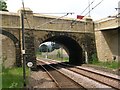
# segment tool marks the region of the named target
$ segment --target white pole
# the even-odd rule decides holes
[[[89,11],[89,18],[90,16],[90,0],[88,0],[88,4],[89,8],[88,7]]]
[[[86,50],[85,53],[85,62],[88,63],[88,55]]]

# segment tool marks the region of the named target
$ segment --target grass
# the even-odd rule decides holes
[[[58,60],[58,61],[69,62],[69,58],[68,57],[60,58],[56,57],[58,58],[53,58],[49,57],[47,58]]]
[[[2,76],[2,88],[23,88],[23,75],[22,71],[23,73],[23,68],[14,67],[14,68],[7,69],[3,69]],[[27,68],[26,70],[26,76],[30,75],[29,74],[29,70]]]
[[[88,63],[91,64],[98,66],[109,68],[113,69],[117,69],[120,68],[120,63],[117,62],[112,60],[110,61],[102,62],[98,61],[97,56],[95,53],[92,57],[92,60]],[[48,58],[50,59],[54,59],[60,61],[64,61],[69,62],[69,58],[67,57],[61,58],[56,55],[54,57],[49,55]],[[38,58],[42,57],[41,53],[37,52],[36,55]]]
[[[63,58],[57,55],[52,56],[54,55],[48,55],[48,59],[52,59],[56,60],[61,61],[69,62],[69,57],[63,57]],[[39,58],[43,57],[40,52],[36,52],[36,57]],[[45,59],[45,56],[44,57]]]
[[[63,58],[55,56],[54,57],[49,55],[48,58],[48,59],[52,59],[60,61],[69,62],[69,57],[63,57]],[[40,58],[44,56],[39,55],[35,55],[38,57],[36,58]],[[46,57],[44,57],[44,58],[45,58]]]
[[[89,63],[97,66],[108,68],[112,69],[116,69],[120,68],[120,62],[119,62],[112,60],[106,61],[102,60],[105,62],[98,61],[97,54],[96,53],[92,55],[92,58]]]
[[[0,63],[0,90],[2,89],[2,65]]]
[[[115,61],[108,61],[104,62],[96,61],[98,62],[94,61],[96,62],[92,61],[94,62],[90,63],[98,66],[106,67],[107,68],[116,69],[120,68],[120,63]]]

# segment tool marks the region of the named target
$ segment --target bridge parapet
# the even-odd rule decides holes
[[[57,30],[65,31],[63,30],[73,31],[77,31],[92,32],[94,31],[94,25],[92,19],[77,20],[75,19],[68,18],[62,17],[62,18],[54,16],[50,16],[41,14],[34,14],[29,8],[25,8],[25,18],[24,20],[25,24],[25,28],[29,29],[42,30],[40,29],[44,30],[49,29],[58,31]],[[19,13],[2,12],[0,12],[0,15],[2,15],[2,28],[16,28],[20,29],[21,27],[21,11],[23,11],[23,9],[21,9],[17,12]]]
[[[101,20],[95,22],[95,31],[104,30],[109,29],[113,29],[119,27],[119,21],[120,17],[116,17],[108,18],[110,17],[106,18],[105,18]]]
[[[64,30],[71,31],[79,31],[82,32],[80,31],[88,32],[86,31],[90,32],[93,32],[93,21],[87,21],[87,19],[85,20],[77,20],[69,18],[64,18],[66,17],[59,19],[58,18],[60,17],[47,16],[39,14],[34,14],[34,25],[36,30],[42,29],[42,30],[46,29],[57,30],[55,31],[59,30],[64,31]]]
[[[0,15],[2,15],[2,26],[0,26],[0,27],[4,28],[4,27],[8,28],[12,27],[16,28],[20,28],[20,21],[19,14],[17,13],[12,13],[8,12],[0,11]]]

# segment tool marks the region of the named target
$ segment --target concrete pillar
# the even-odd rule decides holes
[[[23,11],[24,15],[24,27],[27,28],[31,27],[32,29],[33,25],[33,12],[30,8],[26,8],[24,9],[22,8],[18,10],[18,12],[20,16],[20,18],[21,18],[21,14]],[[20,20],[20,24],[21,24],[21,19]],[[28,25],[28,23],[29,23],[29,24]],[[20,26],[21,26],[22,25],[20,25]]]
[[[20,15],[21,18],[21,13],[24,13],[24,28],[26,29],[24,31],[25,33],[24,33],[24,36],[25,36],[25,57],[26,57],[26,65],[28,62],[32,62],[33,63],[33,66],[32,69],[36,69],[36,56],[35,55],[34,35],[33,34],[32,28],[33,28],[33,13],[32,10],[28,8],[25,8],[25,9],[21,9],[18,11]],[[21,19],[20,19],[20,24],[21,24]],[[21,41],[22,41],[22,38],[21,38]],[[21,45],[22,45],[22,42],[21,42]],[[21,25],[22,28],[22,25]],[[21,36],[22,37],[22,35]],[[21,32],[22,32],[22,31]],[[22,34],[22,33],[21,33]],[[22,50],[22,49],[21,50]]]

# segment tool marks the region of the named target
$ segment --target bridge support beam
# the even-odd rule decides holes
[[[25,16],[24,21],[24,25],[25,31],[24,29],[24,34],[25,38],[24,36],[25,40],[25,50],[26,64],[29,62],[32,62],[33,64],[34,65],[30,68],[33,70],[36,70],[36,66],[37,68],[36,63],[35,49],[34,46],[34,37],[32,29],[33,25],[33,14],[32,10],[28,9],[30,8],[27,8],[19,10],[20,18],[21,16],[22,11],[24,14],[24,18]],[[30,28],[28,30],[25,28]],[[21,40],[22,41],[22,37]],[[22,46],[22,42],[21,43]]]
[[[35,70],[36,70],[37,66],[36,65],[36,58],[35,53],[34,40],[33,33],[30,34],[32,35],[26,34],[25,35],[25,41],[26,55],[26,63],[31,62],[33,63],[33,67],[30,69]]]

